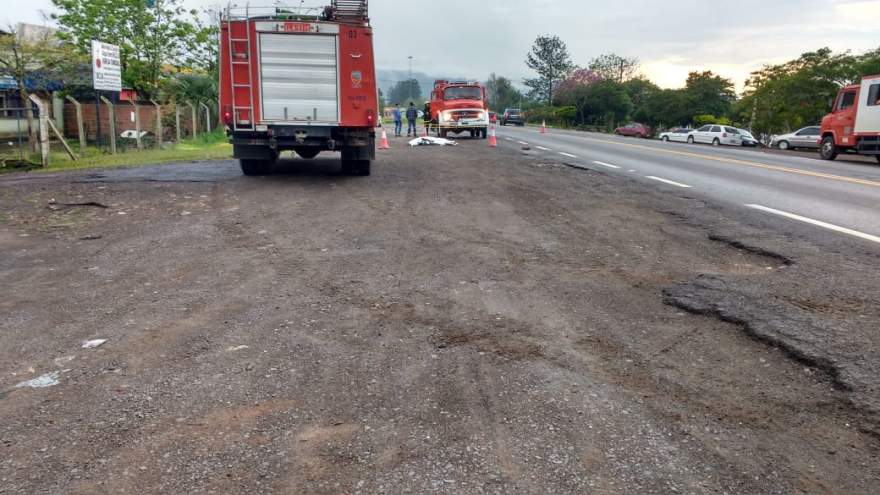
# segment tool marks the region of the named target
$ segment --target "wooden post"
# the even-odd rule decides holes
[[[133,99],[130,103],[134,109],[134,117],[135,127],[136,135],[135,133],[136,142],[136,146],[139,152],[143,150],[141,135],[141,126],[140,117],[139,106]]]
[[[115,155],[117,152],[116,141],[117,137],[116,133],[115,110],[115,105],[108,99],[102,95],[100,99],[107,105],[109,114],[108,115],[109,124],[110,130],[109,132],[110,136],[110,140],[111,154]],[[100,117],[98,115],[98,120]]]
[[[162,122],[161,107],[156,101],[152,100],[151,102],[154,106],[156,110],[156,140],[158,148],[161,148],[163,144],[163,131]]]
[[[197,119],[197,111],[196,107],[192,103],[188,103],[188,105],[191,109],[192,117],[192,134],[194,139],[197,135],[197,128],[198,124]]]
[[[202,102],[199,102],[199,106],[203,108],[205,112],[206,118],[206,129],[208,134],[212,133],[211,132],[211,116],[209,107]]]
[[[67,153],[72,161],[76,161],[77,157],[73,152],[66,140],[62,134],[57,128],[52,120],[47,120],[48,124],[51,129],[56,135]]]
[[[175,102],[175,121],[176,137],[176,141],[178,144],[181,140],[181,118],[180,105]]]
[[[84,126],[82,112],[81,104],[75,99],[71,96],[67,95],[66,99],[75,105],[76,117],[77,122],[78,134],[80,146],[80,153],[84,153],[87,146],[87,137],[84,130]]]
[[[49,153],[48,122],[48,115],[46,110],[46,106],[42,100],[35,95],[31,94],[29,98],[33,103],[37,105],[39,113],[39,135],[41,151],[41,163],[43,168],[48,167],[49,163]]]

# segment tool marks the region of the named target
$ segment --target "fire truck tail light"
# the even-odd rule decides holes
[[[372,127],[374,125],[375,117],[375,112],[372,108],[367,110],[367,117],[368,125]]]
[[[225,109],[224,107],[223,118],[223,122],[227,125],[232,125],[233,121],[233,117],[231,112],[229,108],[227,106]]]

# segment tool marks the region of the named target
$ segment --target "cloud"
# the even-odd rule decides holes
[[[370,3],[379,68],[406,71],[409,55],[413,55],[413,71],[431,75],[444,74],[483,79],[493,72],[518,80],[531,75],[523,62],[536,36],[543,34],[557,34],[567,43],[575,63],[583,65],[597,55],[612,52],[642,60],[643,72],[665,87],[680,87],[691,70],[712,70],[734,79],[740,87],[749,73],[767,63],[779,63],[824,46],[840,51],[862,52],[880,46],[880,0],[739,0],[733,2],[630,0],[624,3],[590,0],[492,0],[483,2],[471,0],[407,0],[374,0]],[[51,0],[30,0],[27,10],[21,8],[19,0],[0,0],[0,12],[5,12],[6,22],[41,22],[37,9],[51,10]],[[195,8],[225,4],[216,0],[185,0],[186,7]],[[330,0],[305,0],[307,5],[320,5]]]

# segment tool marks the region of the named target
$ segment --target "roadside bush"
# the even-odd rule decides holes
[[[732,122],[726,117],[716,117],[710,114],[706,114],[704,115],[700,115],[694,116],[693,120],[695,127],[699,127],[710,124],[728,125],[732,125]]]

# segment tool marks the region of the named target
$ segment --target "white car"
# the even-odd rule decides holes
[[[736,128],[729,126],[714,124],[716,125],[706,125],[691,132],[686,139],[689,144],[698,143],[711,144],[717,146],[721,145],[738,146],[742,146],[742,136]]]
[[[673,128],[668,131],[661,133],[659,137],[661,141],[668,142],[687,142],[687,139],[692,130],[688,128]]]

